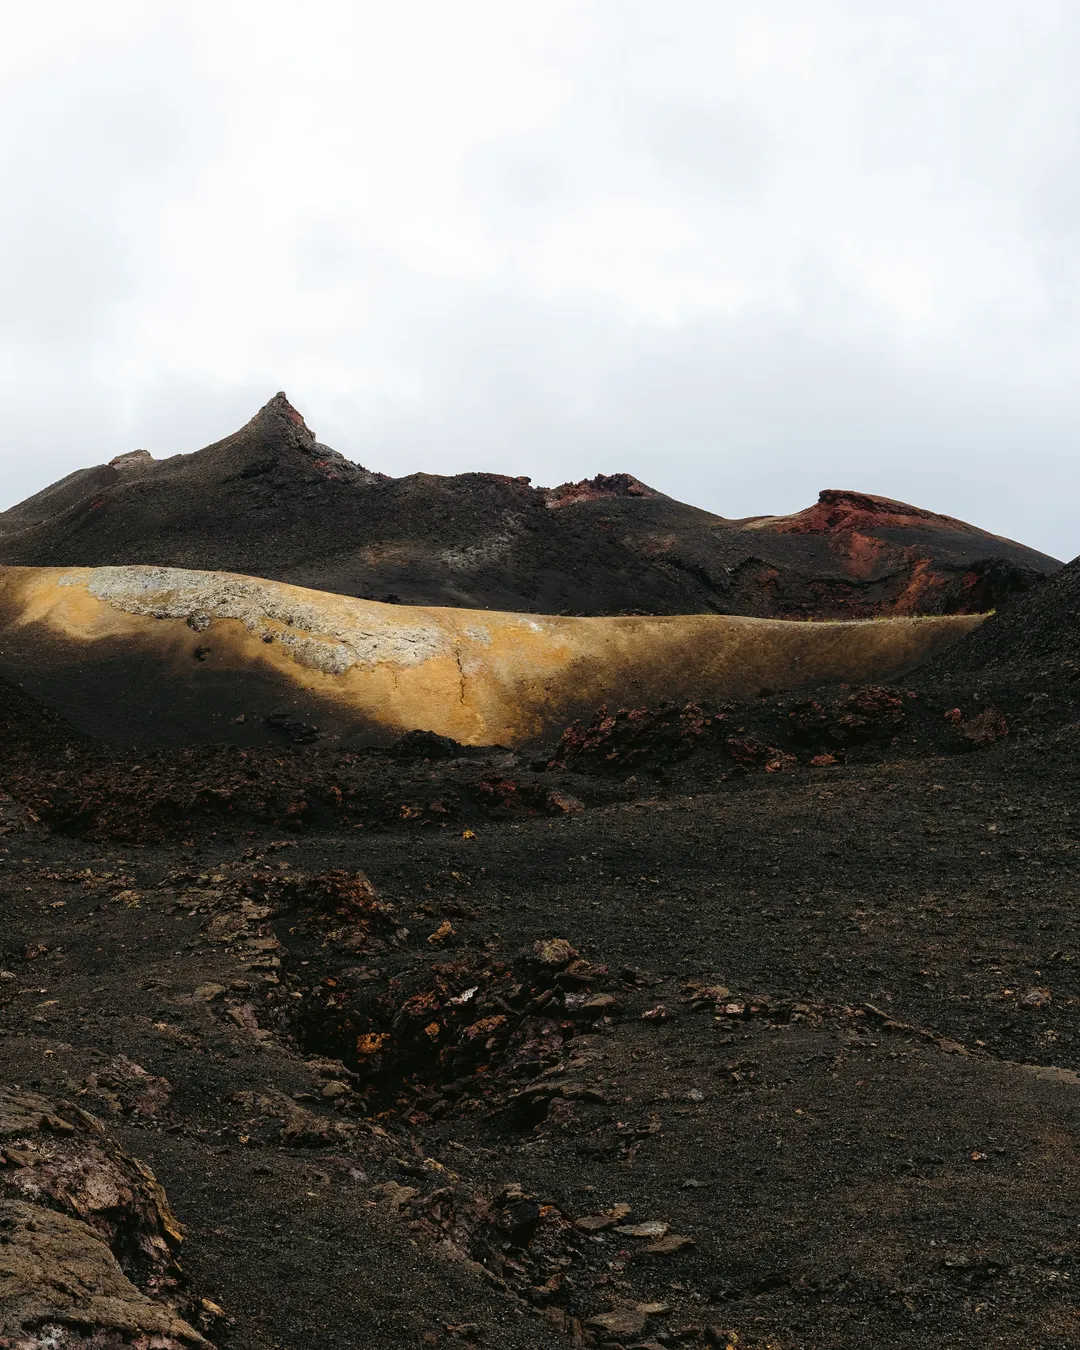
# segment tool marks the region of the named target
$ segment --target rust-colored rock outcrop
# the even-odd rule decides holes
[[[95,1117],[67,1102],[53,1101],[38,1094],[4,1087],[0,1093],[0,1344],[15,1350],[71,1350],[91,1344],[98,1350],[196,1350],[209,1344],[180,1314],[177,1306],[189,1303],[174,1254],[183,1235],[151,1170],[118,1147]]]

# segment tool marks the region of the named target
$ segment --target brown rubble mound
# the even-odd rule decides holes
[[[918,673],[919,682],[933,698],[947,700],[953,690],[962,690],[981,707],[1000,707],[1019,732],[1048,730],[1080,722],[1080,560],[1073,560],[1037,589],[989,617],[978,631],[962,637],[950,651],[935,654]]]

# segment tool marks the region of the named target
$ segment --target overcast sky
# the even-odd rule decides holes
[[[497,470],[548,483],[619,470],[727,516],[798,510],[826,486],[881,492],[971,520],[1065,558],[1080,553],[1080,5],[1072,0],[236,0],[41,0],[6,8],[0,62],[0,381],[4,407],[0,504],[6,506],[69,471],[139,446],[161,455],[197,448],[232,431],[282,387],[322,439],[367,466],[387,472]]]

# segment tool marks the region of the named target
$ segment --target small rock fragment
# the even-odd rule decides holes
[[[730,998],[730,992],[729,988],[721,984],[701,985],[694,982],[685,986],[685,993],[684,1000],[697,1007],[710,1003],[716,1004],[721,1003]]]
[[[556,790],[548,793],[546,797],[546,804],[553,813],[559,813],[568,815],[579,813],[585,810],[585,803],[569,794]]]
[[[618,1226],[615,1230],[620,1236],[631,1237],[639,1239],[661,1239],[669,1232],[670,1224],[664,1221],[653,1220],[640,1223]]]
[[[634,1335],[643,1330],[646,1322],[646,1316],[634,1307],[615,1309],[586,1319],[586,1326],[605,1335],[617,1336],[626,1335]]]
[[[668,1234],[643,1249],[646,1253],[656,1255],[666,1255],[675,1253],[687,1247],[695,1245],[695,1240],[685,1235]]]
[[[560,969],[568,965],[579,956],[578,952],[565,938],[553,938],[539,941],[533,946],[533,957],[537,963],[553,970]]]
[[[613,1227],[631,1213],[631,1207],[623,1202],[613,1206],[607,1211],[591,1215],[583,1216],[575,1221],[575,1226],[581,1231],[592,1233],[604,1231]]]
[[[382,1207],[392,1213],[398,1212],[420,1194],[419,1188],[405,1186],[393,1181],[388,1181],[373,1188],[371,1192],[372,1197],[378,1201]]]
[[[113,1058],[107,1066],[89,1077],[84,1084],[87,1093],[103,1101],[112,1112],[148,1117],[157,1115],[168,1107],[172,1093],[172,1086],[167,1078],[152,1074],[123,1054],[119,1054]]]
[[[568,995],[566,999],[566,1008],[569,1016],[577,1020],[591,1021],[603,1016],[617,1012],[620,1007],[618,1000],[613,995],[604,993],[587,996]]]
[[[39,816],[22,805],[5,792],[0,791],[0,835],[5,835],[23,833],[39,822]]]

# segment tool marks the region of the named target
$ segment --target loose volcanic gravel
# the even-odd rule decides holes
[[[1073,1345],[1078,1330],[1074,1291],[1078,1108],[1075,731],[1065,724],[1042,736],[1004,737],[980,749],[764,772],[699,750],[585,808],[497,819],[466,801],[460,820],[418,828],[332,819],[286,832],[249,820],[118,845],[101,829],[65,837],[10,810],[1,854],[6,922],[0,948],[0,1081],[74,1101],[101,1117],[129,1152],[152,1166],[186,1232],[181,1265],[194,1292],[223,1310],[208,1334],[228,1346],[571,1345],[845,1347]]]

